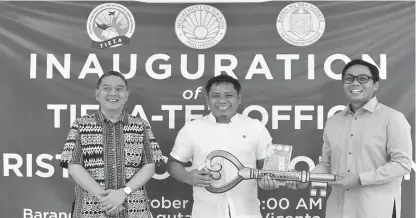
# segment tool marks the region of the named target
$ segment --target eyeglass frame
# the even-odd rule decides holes
[[[365,74],[360,74],[356,76],[355,76],[351,74],[344,74],[346,75],[342,76],[342,80],[344,84],[350,84],[354,83],[355,80],[357,80],[357,82],[361,84],[365,84],[369,82],[370,79],[372,79],[373,81],[374,77],[373,76],[369,76]],[[346,83],[344,79],[347,75],[352,77],[352,81],[350,83]],[[367,77],[367,78],[366,82],[363,82],[363,83],[358,80],[360,79],[357,79],[361,76],[363,76]]]

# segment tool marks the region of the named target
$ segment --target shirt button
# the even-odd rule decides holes
[[[353,136],[353,134],[350,135]]]
[[[349,156],[350,155],[353,153],[349,152]]]
[[[349,189],[346,189],[346,191],[349,191]]]
[[[350,172],[350,170],[347,170],[347,172]]]
[[[356,120],[357,120],[356,116],[355,119]]]

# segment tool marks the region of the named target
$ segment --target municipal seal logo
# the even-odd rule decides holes
[[[182,43],[189,47],[196,49],[207,49],[212,47],[219,43],[223,38],[226,32],[227,26],[225,18],[221,12],[217,8],[207,5],[194,5],[186,8],[181,11],[177,17],[175,23],[175,31],[177,36]]]
[[[297,2],[289,5],[282,9],[277,18],[277,30],[280,36],[287,42],[293,45],[298,46],[305,46],[310,45],[316,42],[323,35],[325,28],[325,20],[323,15],[321,11],[314,5],[309,3],[303,2]]]
[[[106,3],[98,6],[93,9],[88,18],[87,23],[87,30],[88,34],[92,40],[91,44],[93,48],[102,49],[110,48],[120,46],[124,44],[129,44],[130,38],[134,32],[135,28],[135,21],[133,16],[131,12],[124,6],[119,4],[113,3]]]

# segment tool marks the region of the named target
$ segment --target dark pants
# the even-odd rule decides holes
[[[393,209],[392,218],[396,218],[396,213],[395,200],[394,203]]]

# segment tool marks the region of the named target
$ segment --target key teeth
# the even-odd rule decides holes
[[[325,189],[320,189],[319,196],[322,197],[326,197],[327,195],[327,190]]]
[[[311,182],[311,186],[314,188],[327,188],[328,184],[327,183],[319,182]]]
[[[316,197],[317,195],[317,189],[311,189],[310,192],[310,196],[312,197]]]

